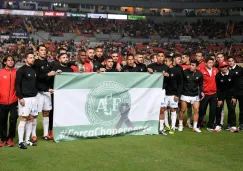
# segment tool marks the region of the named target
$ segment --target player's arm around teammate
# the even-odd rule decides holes
[[[33,117],[37,116],[38,114],[37,105],[37,101],[36,97],[38,90],[37,92],[36,83],[36,72],[32,67],[33,64],[35,59],[34,58],[34,54],[32,53],[27,53],[25,56],[25,61],[26,61],[25,65],[20,68],[19,69],[16,74],[15,86],[16,94],[18,98],[18,104],[20,120],[18,127],[19,147],[19,148],[23,149],[27,149],[26,144],[29,145],[33,145],[30,141],[30,137],[32,130],[32,123]],[[25,144],[24,141],[24,132],[25,134]]]

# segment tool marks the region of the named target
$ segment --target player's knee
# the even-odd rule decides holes
[[[194,114],[199,114],[199,109],[194,109]]]
[[[186,109],[187,108],[182,107],[181,109],[180,107],[180,111],[183,115],[185,113]]]

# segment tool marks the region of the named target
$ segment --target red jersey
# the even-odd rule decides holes
[[[0,70],[0,104],[7,105],[11,104],[15,102],[17,102],[18,99],[16,95],[15,86],[15,82],[16,74],[17,70],[15,68],[11,69],[10,69],[5,68]]]
[[[211,95],[216,94],[217,90],[216,84],[216,80],[215,78],[218,72],[218,69],[214,67],[212,68],[212,72],[211,77],[207,69],[206,68],[205,66],[204,68],[200,68],[200,71],[203,75],[203,84],[204,94],[207,95]]]
[[[190,63],[189,65],[185,64],[181,64],[181,68],[182,66],[183,70],[190,69]]]
[[[91,64],[87,63],[84,64],[79,66],[71,66],[71,68],[72,68],[74,72],[81,72],[79,71],[83,70],[83,72],[93,72],[93,68],[92,68]]]
[[[203,68],[205,68],[205,62],[201,62],[198,66],[199,67],[197,67],[199,71]]]

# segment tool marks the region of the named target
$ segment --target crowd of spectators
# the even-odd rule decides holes
[[[177,39],[181,36],[190,36],[193,38],[197,38],[201,36],[208,36],[209,39],[221,39],[226,38],[229,31],[227,27],[229,23],[223,23],[217,22],[212,19],[203,19],[193,23],[185,22],[174,21],[159,23],[155,23],[152,21],[145,21],[141,20],[137,21],[127,20],[128,21],[120,20],[110,20],[101,18],[97,19],[83,18],[69,18],[47,17],[28,17],[22,18],[11,16],[0,16],[0,30],[1,34],[8,34],[12,32],[28,32],[26,31],[33,32],[41,31],[50,32],[52,36],[63,36],[63,33],[75,33],[78,35],[90,35],[91,38],[96,34],[111,34],[113,33],[122,35],[123,37],[140,38],[148,38],[152,35],[158,35],[163,38]],[[232,23],[233,27],[231,35],[243,35],[243,22],[236,22]],[[29,31],[26,27],[32,28]]]
[[[101,18],[97,19],[93,19],[87,18],[88,19],[82,18],[78,18],[80,19],[75,18],[70,20],[72,21],[72,24],[74,29],[78,29],[81,33],[82,34],[104,34],[119,33],[119,28],[120,24],[119,21],[115,20],[110,20]]]
[[[233,36],[234,35],[243,35],[243,21],[239,22],[234,22]]]
[[[65,33],[69,33],[74,31],[73,30],[71,26],[70,22],[68,19],[64,19],[52,17],[28,17],[30,18],[26,18],[26,23],[27,23],[32,26],[35,32],[40,31],[50,32],[52,36],[62,36],[64,32]]]
[[[160,51],[166,52],[169,51],[179,54],[188,53],[192,55],[192,59],[197,50],[204,52],[205,56],[213,55],[220,52],[236,57],[237,62],[241,63],[243,58],[243,44],[235,44],[232,42],[225,42],[224,44],[220,44],[209,42],[202,41],[195,43],[181,43],[179,44],[171,42],[167,42],[159,43],[161,42],[152,43],[136,44],[133,42],[121,42],[109,41],[104,43],[97,42],[97,44],[91,47],[102,46],[104,49],[104,56],[110,56],[112,52],[118,52],[122,60],[124,60],[127,54],[132,53],[140,53],[144,54],[145,59],[149,60],[152,55]],[[14,56],[18,61],[22,61],[24,55],[26,51],[34,50],[37,45],[42,43],[46,46],[48,51],[47,56],[50,61],[54,59],[56,55],[56,51],[61,47],[65,47],[68,51],[69,56],[72,60],[76,60],[77,52],[82,49],[86,49],[91,46],[89,40],[84,40],[79,42],[75,42],[72,40],[69,41],[53,42],[49,40],[44,42],[39,41],[35,42],[32,40],[27,39],[19,40],[15,39],[11,39],[5,41],[0,44],[0,58],[4,57],[5,55],[10,54]],[[10,44],[7,46],[5,45]]]
[[[179,36],[190,36],[193,38],[197,38],[201,36],[207,36],[211,39],[220,39],[225,38],[226,34],[227,24],[223,23],[216,22],[213,20],[209,19],[205,19],[203,20],[198,20],[197,22],[191,23],[186,22],[184,23],[176,21],[169,22],[165,22],[160,24],[155,24],[154,27],[161,37],[163,37],[173,39],[178,39]]]
[[[140,21],[142,20],[136,21],[131,21],[129,20],[122,24],[123,33],[124,31],[123,35],[126,36],[134,38],[149,38],[150,35],[154,35],[155,33],[155,31],[153,27],[153,22],[149,21]]]
[[[25,26],[24,19],[19,17],[10,16],[2,15],[4,16],[0,16],[0,35],[8,35],[13,32],[27,32],[27,30]]]

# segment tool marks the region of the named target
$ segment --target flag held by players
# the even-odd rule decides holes
[[[163,78],[162,74],[157,73],[153,74],[143,73],[86,73],[82,74],[76,73],[63,73],[56,76],[54,87],[55,91],[54,100],[54,139],[56,142],[73,140],[81,138],[88,138],[123,135],[135,135],[158,134],[159,114],[161,100],[163,95],[162,92],[162,86]]]

